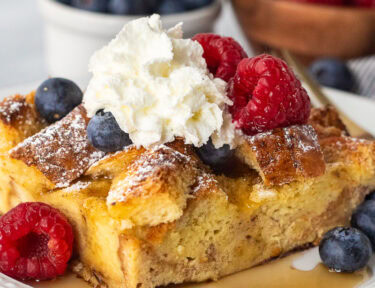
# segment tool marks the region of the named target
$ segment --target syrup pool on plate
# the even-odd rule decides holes
[[[32,287],[37,288],[89,288],[93,287],[91,286],[84,281],[73,274],[69,274],[65,276],[51,281],[50,281],[34,283],[29,283]]]
[[[370,272],[367,270],[357,273],[350,274],[329,272],[322,264],[317,265],[312,271],[301,271],[294,269],[292,264],[294,260],[301,256],[301,252],[281,259],[226,277],[217,282],[213,282],[200,284],[171,285],[167,288],[301,288],[330,288],[334,287],[347,288],[352,288],[357,287],[364,282],[370,277]],[[90,286],[73,275],[69,275],[60,279],[54,281],[42,283],[35,283],[30,285],[36,288],[89,288]]]

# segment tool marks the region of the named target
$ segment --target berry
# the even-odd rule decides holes
[[[36,92],[35,99],[35,104],[38,111],[43,118],[47,120],[47,122],[52,123],[61,119],[73,110],[77,106],[82,103],[83,94],[79,87],[73,82],[69,80],[61,78],[50,78],[42,83],[38,88]]]
[[[130,14],[131,10],[131,0],[109,0],[108,5],[108,12],[112,14],[116,14],[121,15]]]
[[[143,2],[147,10],[147,14],[151,14],[155,13],[156,10],[157,12],[157,9],[160,5],[161,0],[143,0]],[[133,2],[135,2],[134,0]]]
[[[210,5],[212,2],[213,4],[213,0],[182,0],[181,2],[185,5],[186,9],[191,10],[199,8]]]
[[[353,272],[364,268],[367,264],[372,254],[372,250],[370,241],[367,236],[357,229],[353,228],[338,227],[331,230],[325,234],[320,244],[319,249],[320,257],[326,267],[337,272]]]
[[[366,196],[366,200],[375,200],[375,191],[372,191],[371,193]]]
[[[44,203],[32,202],[34,203],[23,203],[14,208],[0,218],[0,271],[5,274],[11,277],[22,280],[43,280],[52,279],[64,273],[72,253],[73,242],[74,238],[72,228],[65,217],[57,210]]]
[[[149,12],[149,7],[145,4],[147,4],[146,1],[142,0],[135,0],[137,1],[131,0],[130,3],[131,4],[130,9],[130,14],[135,15],[141,15],[148,14]]]
[[[355,83],[354,78],[346,63],[336,59],[326,58],[315,61],[309,68],[310,73],[321,85],[330,87],[346,91],[351,91]]]
[[[71,0],[72,2],[72,6],[77,8],[89,11],[96,12],[101,12],[103,13],[107,11],[107,0]]]
[[[111,112],[103,112],[101,109],[90,121],[87,128],[87,132],[88,138],[91,144],[96,148],[102,151],[107,152],[115,152],[120,150],[123,148],[132,144],[128,134],[121,129],[115,119]]]
[[[129,14],[136,15],[142,15],[151,14],[155,12],[157,8],[159,0],[128,0],[130,6],[130,10]]]
[[[242,60],[238,65],[236,74],[230,82],[228,90],[228,95],[233,102],[233,106],[228,107],[231,113],[236,127],[242,130],[245,134],[252,135],[277,128],[298,124],[305,124],[309,118],[311,107],[309,96],[290,68],[282,60],[269,55],[264,54],[256,57]]]
[[[183,1],[169,0],[165,0],[163,1],[162,1],[158,9],[158,13],[161,14],[167,14],[180,13],[185,11],[186,10]]]
[[[370,201],[366,201],[359,206],[356,210],[352,216],[351,223],[353,227],[357,228],[367,235],[367,236],[370,240],[374,248],[375,248],[375,200],[368,200]]]
[[[375,6],[375,0],[353,0],[349,2],[351,3],[350,4],[354,5],[355,6],[366,8],[374,8]]]
[[[210,139],[207,144],[203,145],[202,147],[196,148],[196,151],[202,162],[209,166],[216,172],[220,172],[226,170],[225,167],[232,158],[234,155],[234,150],[231,150],[229,145],[224,145],[223,147],[219,148],[215,148],[211,140],[212,139]]]
[[[214,34],[198,34],[191,39],[199,42],[203,48],[204,52],[203,56],[205,59],[209,70],[215,77],[220,78],[228,82],[235,74],[236,70],[238,64],[242,59],[247,57],[246,53],[243,49],[240,44],[233,39],[229,37],[222,37],[218,35]]]

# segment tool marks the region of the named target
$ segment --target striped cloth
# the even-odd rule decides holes
[[[370,98],[375,99],[375,56],[370,56],[348,61],[348,64],[351,70],[354,74],[356,79],[356,84],[353,90],[354,93]]]

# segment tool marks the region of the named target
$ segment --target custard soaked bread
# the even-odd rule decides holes
[[[78,107],[62,120],[42,130],[44,125],[35,112],[22,112],[8,103],[18,102],[21,96],[6,98],[0,107],[7,119],[27,120],[32,115],[37,115],[30,127],[1,119],[2,134],[1,145],[11,150],[2,152],[0,176],[3,182],[1,193],[3,213],[20,201],[41,201],[56,207],[68,217],[75,230],[76,245],[79,261],[74,263],[74,271],[96,287],[109,287],[146,288],[169,284],[214,279],[251,267],[300,247],[317,244],[323,233],[335,226],[347,224],[353,210],[375,186],[375,142],[350,138],[346,133],[334,110],[313,110],[309,124],[289,127],[245,137],[236,151],[237,170],[229,176],[214,174],[197,156],[194,149],[180,140],[148,149],[129,146],[122,151],[105,155],[91,146],[85,138],[85,112],[83,107]],[[60,135],[70,140],[61,142]]]

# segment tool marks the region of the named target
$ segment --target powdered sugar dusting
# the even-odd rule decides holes
[[[129,194],[146,181],[149,177],[157,176],[159,172],[169,170],[177,169],[179,164],[183,163],[187,164],[191,161],[190,157],[179,152],[165,145],[158,145],[148,150],[138,159],[134,163],[130,165],[129,169],[130,173],[116,184],[115,188],[110,191],[107,198],[107,204],[112,205],[118,202],[125,202],[127,199]]]
[[[193,195],[197,193],[202,190],[207,189],[211,186],[214,185],[218,185],[218,181],[214,178],[212,174],[209,174],[205,172],[202,173],[202,174],[197,177],[197,181],[195,186],[193,189],[192,193]]]
[[[11,157],[24,161],[29,166],[35,166],[50,180],[55,183],[57,187],[65,187],[84,173],[86,169],[104,156],[104,152],[99,151],[90,145],[87,139],[86,130],[88,120],[84,108],[79,106],[63,119],[55,124],[51,125],[33,136],[28,138],[10,151]]]
[[[37,130],[40,126],[45,124],[44,120],[39,117],[35,109],[35,106],[27,101],[27,97],[20,95],[14,95],[14,96],[6,98],[0,103],[0,119],[4,124],[8,125],[17,126],[17,129],[21,130],[25,135],[35,130],[31,129],[33,128]],[[36,122],[39,126],[36,128]]]
[[[100,161],[96,161],[91,165],[90,165],[89,169],[91,169],[97,167],[99,165],[100,165],[107,160],[111,158],[116,158],[117,155],[121,153],[127,152],[135,148],[136,146],[133,144],[125,147],[121,150],[113,153],[109,153],[100,159]]]
[[[318,136],[314,128],[310,125],[297,125],[289,127],[280,128],[253,136],[247,136],[243,148],[243,156],[247,164],[259,171],[263,180],[266,185],[282,185],[294,181],[300,177],[317,177],[323,175],[325,170],[325,160],[318,140]]]
[[[19,120],[23,117],[21,113],[20,113],[23,109],[28,108],[26,107],[30,105],[24,101],[16,101],[12,98],[9,98],[4,101],[0,107],[0,118],[5,122],[8,124],[12,122],[12,118],[17,118],[15,119]]]
[[[284,134],[284,136],[288,145],[292,147],[294,145],[303,153],[310,152],[308,151],[316,150],[320,145],[319,146],[318,136],[314,129],[309,125],[302,125],[298,126],[292,126],[293,132],[292,134],[291,131],[291,127],[283,128]],[[292,140],[296,138],[295,134],[296,135],[300,136],[300,140],[298,141],[294,141]]]
[[[312,126],[308,125],[297,125],[278,129],[261,133],[251,136],[244,136],[247,141],[253,145],[251,150],[255,151],[259,149],[255,143],[258,143],[260,140],[275,136],[278,134],[282,137],[286,144],[290,149],[294,149],[298,148],[302,153],[308,152],[312,150],[316,150],[319,146],[318,136]],[[277,133],[278,130],[282,133]]]
[[[83,190],[90,186],[90,185],[92,182],[79,181],[75,183],[64,189],[66,190],[63,191],[68,192],[73,192]]]

